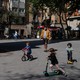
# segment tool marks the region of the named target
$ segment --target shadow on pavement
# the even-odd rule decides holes
[[[22,57],[21,59],[23,62],[26,61],[32,61],[38,59],[38,57],[32,57],[34,58],[30,60],[26,60],[28,59]]]
[[[33,57],[33,59],[31,61],[38,59],[38,57]]]
[[[56,76],[46,77],[43,75],[36,75],[32,74],[26,75],[28,73],[24,74],[20,74],[16,73],[15,74],[7,76],[8,79],[6,80],[80,80],[80,74],[78,75],[66,77],[62,76]],[[9,72],[6,73],[9,74],[10,70]]]
[[[25,74],[21,74],[17,73],[12,74],[11,75],[12,71],[7,71],[6,73],[7,75],[3,77],[7,77],[7,80],[80,80],[80,68],[78,68],[73,65],[70,65],[64,64],[60,66],[64,67],[68,72],[69,72],[67,77],[63,76],[64,75],[59,75],[53,76],[45,77],[43,73],[41,74],[35,74],[33,73],[31,74],[27,72]]]
[[[25,41],[21,42],[12,42],[4,43],[0,43],[0,53],[8,52],[11,51],[15,51],[20,50],[25,47]],[[36,40],[34,41],[30,41],[31,47],[34,48],[40,48],[36,46],[41,45],[43,45],[43,41],[41,40]],[[67,41],[71,41],[69,40],[52,40],[48,43],[50,44],[53,43],[57,43]]]
[[[26,42],[13,42],[9,43],[0,43],[0,53],[8,52],[11,51],[15,51],[20,50],[26,46],[25,43]],[[36,46],[43,43],[41,42],[43,41],[31,41],[30,43],[32,48],[40,48]]]

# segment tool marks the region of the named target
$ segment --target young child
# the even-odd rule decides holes
[[[48,58],[51,62],[50,67],[53,72],[53,66],[56,66],[57,70],[61,70],[59,71],[63,72],[64,75],[67,76],[65,72],[62,68],[59,67],[57,58],[56,57],[56,52],[54,52],[58,50],[56,49],[51,48],[47,51],[50,52],[50,56],[49,54]]]
[[[72,49],[72,45],[73,44],[69,43],[67,45],[66,51],[67,49],[67,56],[68,62],[66,63],[72,64],[73,62],[72,55],[73,47]]]
[[[24,51],[24,52],[28,59],[26,60],[31,60],[32,58],[31,54],[32,52],[30,44],[30,42],[26,42],[26,46],[21,50]]]

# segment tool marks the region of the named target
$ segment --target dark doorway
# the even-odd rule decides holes
[[[22,40],[24,37],[24,30],[21,30],[20,37]]]

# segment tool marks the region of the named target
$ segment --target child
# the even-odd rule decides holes
[[[72,64],[73,63],[72,59],[73,61],[72,56],[72,52],[73,50],[72,45],[73,44],[69,43],[67,45],[66,51],[67,49],[67,56],[68,62],[66,62]]]
[[[56,66],[57,70],[61,70],[59,71],[63,72],[64,75],[67,76],[65,73],[65,71],[61,68],[60,68],[58,64],[58,60],[57,60],[55,51],[58,51],[56,49],[50,48],[48,51],[50,52],[50,56],[49,54],[48,58],[51,62],[50,66],[51,70],[53,70],[53,66]]]
[[[31,60],[32,59],[31,52],[32,54],[30,43],[28,42],[26,42],[26,46],[21,50],[24,51],[24,52],[28,59],[26,60]]]

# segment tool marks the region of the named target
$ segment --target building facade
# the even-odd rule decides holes
[[[1,17],[0,18],[0,22],[3,22],[4,20],[7,21],[7,14],[9,10],[9,0],[0,0],[0,13]]]
[[[13,15],[11,25],[11,30],[14,31],[16,30],[20,36],[26,36],[27,38],[28,34],[26,24],[25,11],[25,1],[17,0],[10,0],[10,11],[11,11]]]
[[[25,24],[25,2],[21,2],[20,0],[10,0],[10,11],[11,11],[13,15],[12,20],[13,18],[12,23],[13,24]]]

